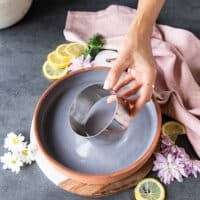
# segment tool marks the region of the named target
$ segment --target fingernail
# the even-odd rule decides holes
[[[105,80],[104,84],[103,89],[107,90],[110,89],[110,84],[108,80]]]

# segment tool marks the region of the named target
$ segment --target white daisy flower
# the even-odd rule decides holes
[[[23,163],[28,164],[30,165],[32,162],[33,160],[34,162],[37,151],[37,146],[31,143],[27,146],[28,145],[24,145],[24,147],[20,153],[20,155],[19,156]]]
[[[5,152],[4,157],[3,155],[0,159],[3,164],[3,169],[10,169],[11,171],[17,173],[15,174],[19,173],[20,169],[23,165],[23,163],[20,159],[19,156],[16,155],[10,152],[6,153]]]
[[[21,151],[23,149],[24,145],[24,139],[25,139],[23,135],[21,134],[17,135],[13,132],[9,132],[11,133],[8,133],[6,139],[5,137],[4,148],[5,148],[13,152]]]

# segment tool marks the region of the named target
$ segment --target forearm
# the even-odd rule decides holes
[[[164,4],[165,0],[138,0],[138,4],[137,13],[134,19],[129,28],[128,33],[128,34],[132,34],[133,30],[134,32],[136,28],[137,30],[138,28],[139,34],[151,35],[152,33],[153,27],[160,12],[160,11]]]

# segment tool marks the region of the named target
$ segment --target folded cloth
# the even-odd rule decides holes
[[[157,64],[157,76],[154,94],[161,107],[162,113],[163,113],[183,123],[187,129],[187,135],[197,154],[200,158],[200,75],[200,40],[194,36],[191,32],[184,30],[162,25],[156,25],[154,28],[151,41],[153,54]],[[136,13],[136,10],[128,7],[116,5],[112,5],[105,9],[97,12],[89,12],[69,11],[67,16],[66,25],[64,32],[65,38],[70,41],[84,42],[95,33],[99,33],[105,36],[107,41],[106,48],[113,49],[119,49],[122,39],[128,28]]]

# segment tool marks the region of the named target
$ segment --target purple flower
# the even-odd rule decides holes
[[[71,71],[77,70],[85,67],[92,67],[93,63],[91,61],[91,57],[89,54],[85,59],[83,55],[80,55],[82,56],[73,59],[71,64],[69,68]]]
[[[191,160],[192,170],[191,169],[191,174],[193,174],[195,178],[197,178],[197,174],[200,173],[200,161],[198,160]]]
[[[180,159],[182,163],[185,167],[184,166],[185,171],[188,176],[192,174],[193,174],[196,179],[199,172],[200,174],[200,160],[195,160],[191,159],[187,153],[186,152],[184,148],[180,147],[177,146],[177,153],[176,157]]]
[[[192,164],[191,160],[189,156],[186,152],[184,148],[176,146],[177,150],[176,157],[179,158],[181,162],[184,166],[185,172],[187,175],[188,177],[192,172]]]
[[[163,135],[161,137],[161,141],[163,145],[163,147],[168,146],[172,146],[173,145],[169,138]]]
[[[191,160],[189,155],[186,152],[184,148],[180,147],[179,147],[171,142],[168,137],[162,135],[161,140],[161,148],[160,153],[156,153],[156,159],[154,163],[153,171],[158,171],[158,176],[161,180],[163,183],[168,184],[176,179],[180,182],[184,181],[183,180],[183,177],[187,177],[192,174],[193,174],[196,178],[199,172],[200,174],[200,161],[198,160]]]
[[[158,176],[163,183],[168,184],[176,179],[180,182],[184,181],[183,180],[183,176],[187,178],[187,174],[185,172],[184,165],[181,161],[180,158],[176,158],[176,156],[172,154],[169,153],[166,157],[160,153],[156,153],[155,155],[156,157],[156,161],[155,159],[154,164],[153,171],[158,171]]]
[[[172,143],[169,139],[168,137],[164,136],[162,136],[161,139],[161,153],[166,156],[169,154],[167,153],[171,153],[175,155],[176,155],[177,151],[177,146]]]

